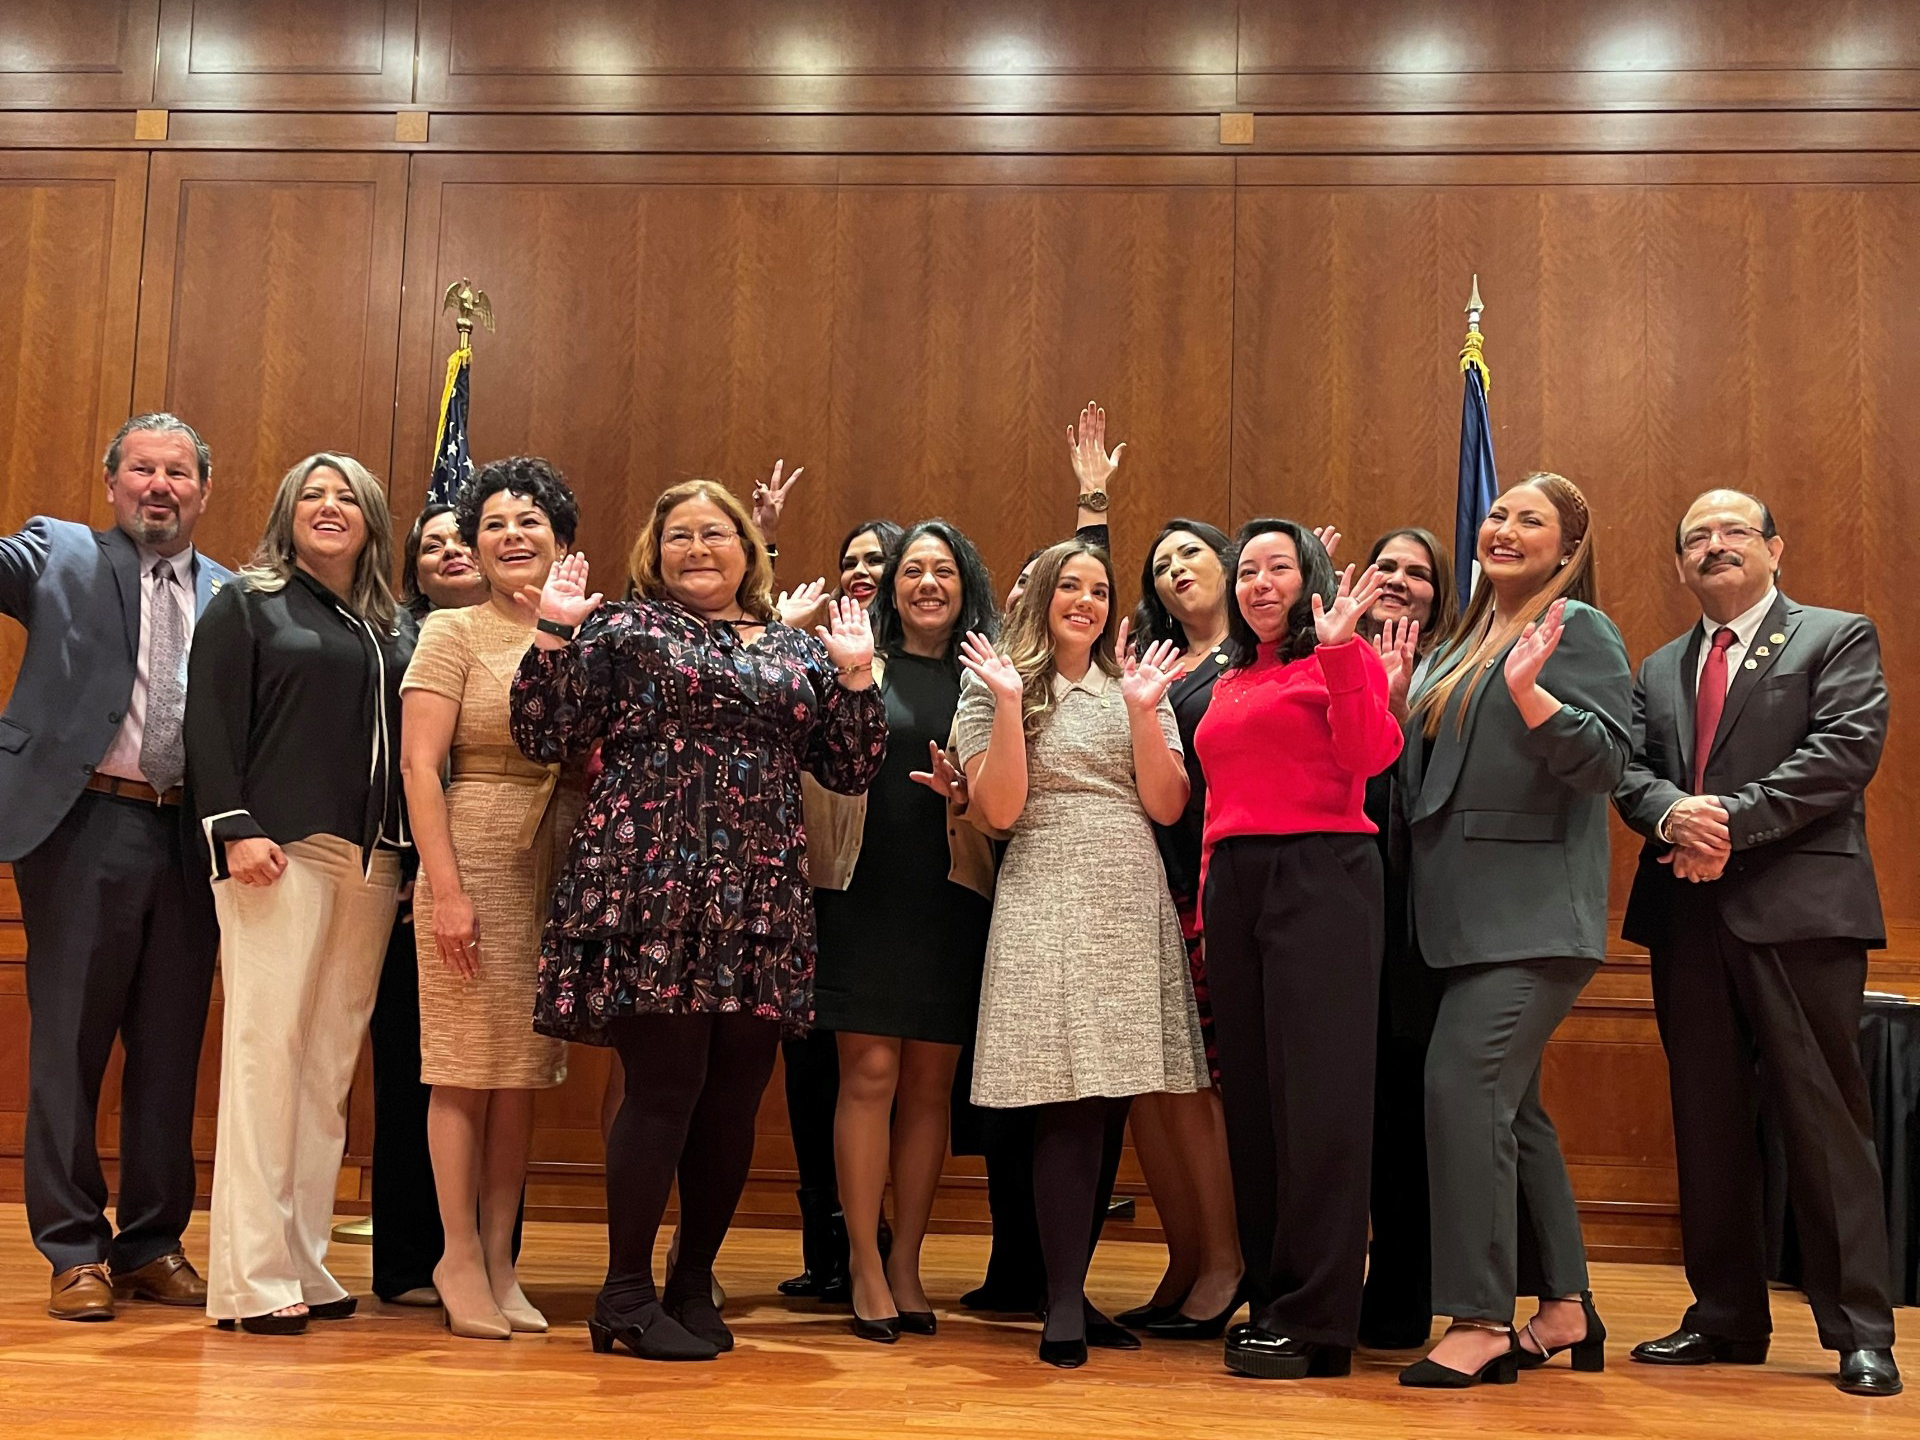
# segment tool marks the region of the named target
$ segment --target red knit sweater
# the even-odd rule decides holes
[[[1363,810],[1366,781],[1396,760],[1402,747],[1402,732],[1389,710],[1385,667],[1370,645],[1358,638],[1289,663],[1279,662],[1273,645],[1262,645],[1254,664],[1222,674],[1195,735],[1195,746],[1207,780],[1203,858],[1224,838],[1327,832],[1376,832]]]

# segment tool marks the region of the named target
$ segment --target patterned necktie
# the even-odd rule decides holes
[[[1731,627],[1723,627],[1714,632],[1697,688],[1694,748],[1693,792],[1702,793],[1707,762],[1725,705],[1728,669],[1727,652],[1737,637]]]
[[[184,772],[183,718],[186,686],[185,665],[186,654],[185,625],[175,594],[176,577],[172,565],[162,559],[153,568],[152,631],[149,644],[146,706],[139,765],[150,786],[163,793],[181,782]]]

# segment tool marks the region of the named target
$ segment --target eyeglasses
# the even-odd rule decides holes
[[[710,550],[720,550],[736,544],[740,538],[740,532],[731,527],[715,524],[702,527],[696,532],[677,527],[664,531],[661,539],[662,549],[683,550],[689,547],[697,536],[702,546]]]
[[[1748,526],[1736,524],[1692,531],[1685,536],[1683,542],[1685,550],[1690,553],[1704,550],[1717,534],[1725,547],[1733,548],[1743,547],[1758,536],[1759,532]]]

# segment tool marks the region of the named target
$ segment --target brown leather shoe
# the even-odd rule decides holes
[[[78,1321],[103,1321],[114,1319],[114,1299],[106,1265],[94,1263],[78,1266],[53,1274],[47,1314],[56,1319]]]
[[[115,1298],[142,1300],[168,1305],[204,1307],[207,1299],[207,1286],[181,1251],[175,1251],[132,1271],[112,1276],[112,1290]]]

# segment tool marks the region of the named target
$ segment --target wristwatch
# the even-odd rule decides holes
[[[569,641],[575,637],[577,626],[569,625],[542,616],[536,620],[535,630]]]
[[[1078,507],[1097,513],[1104,513],[1109,508],[1110,500],[1106,491],[1099,489],[1081,492],[1078,498]]]

